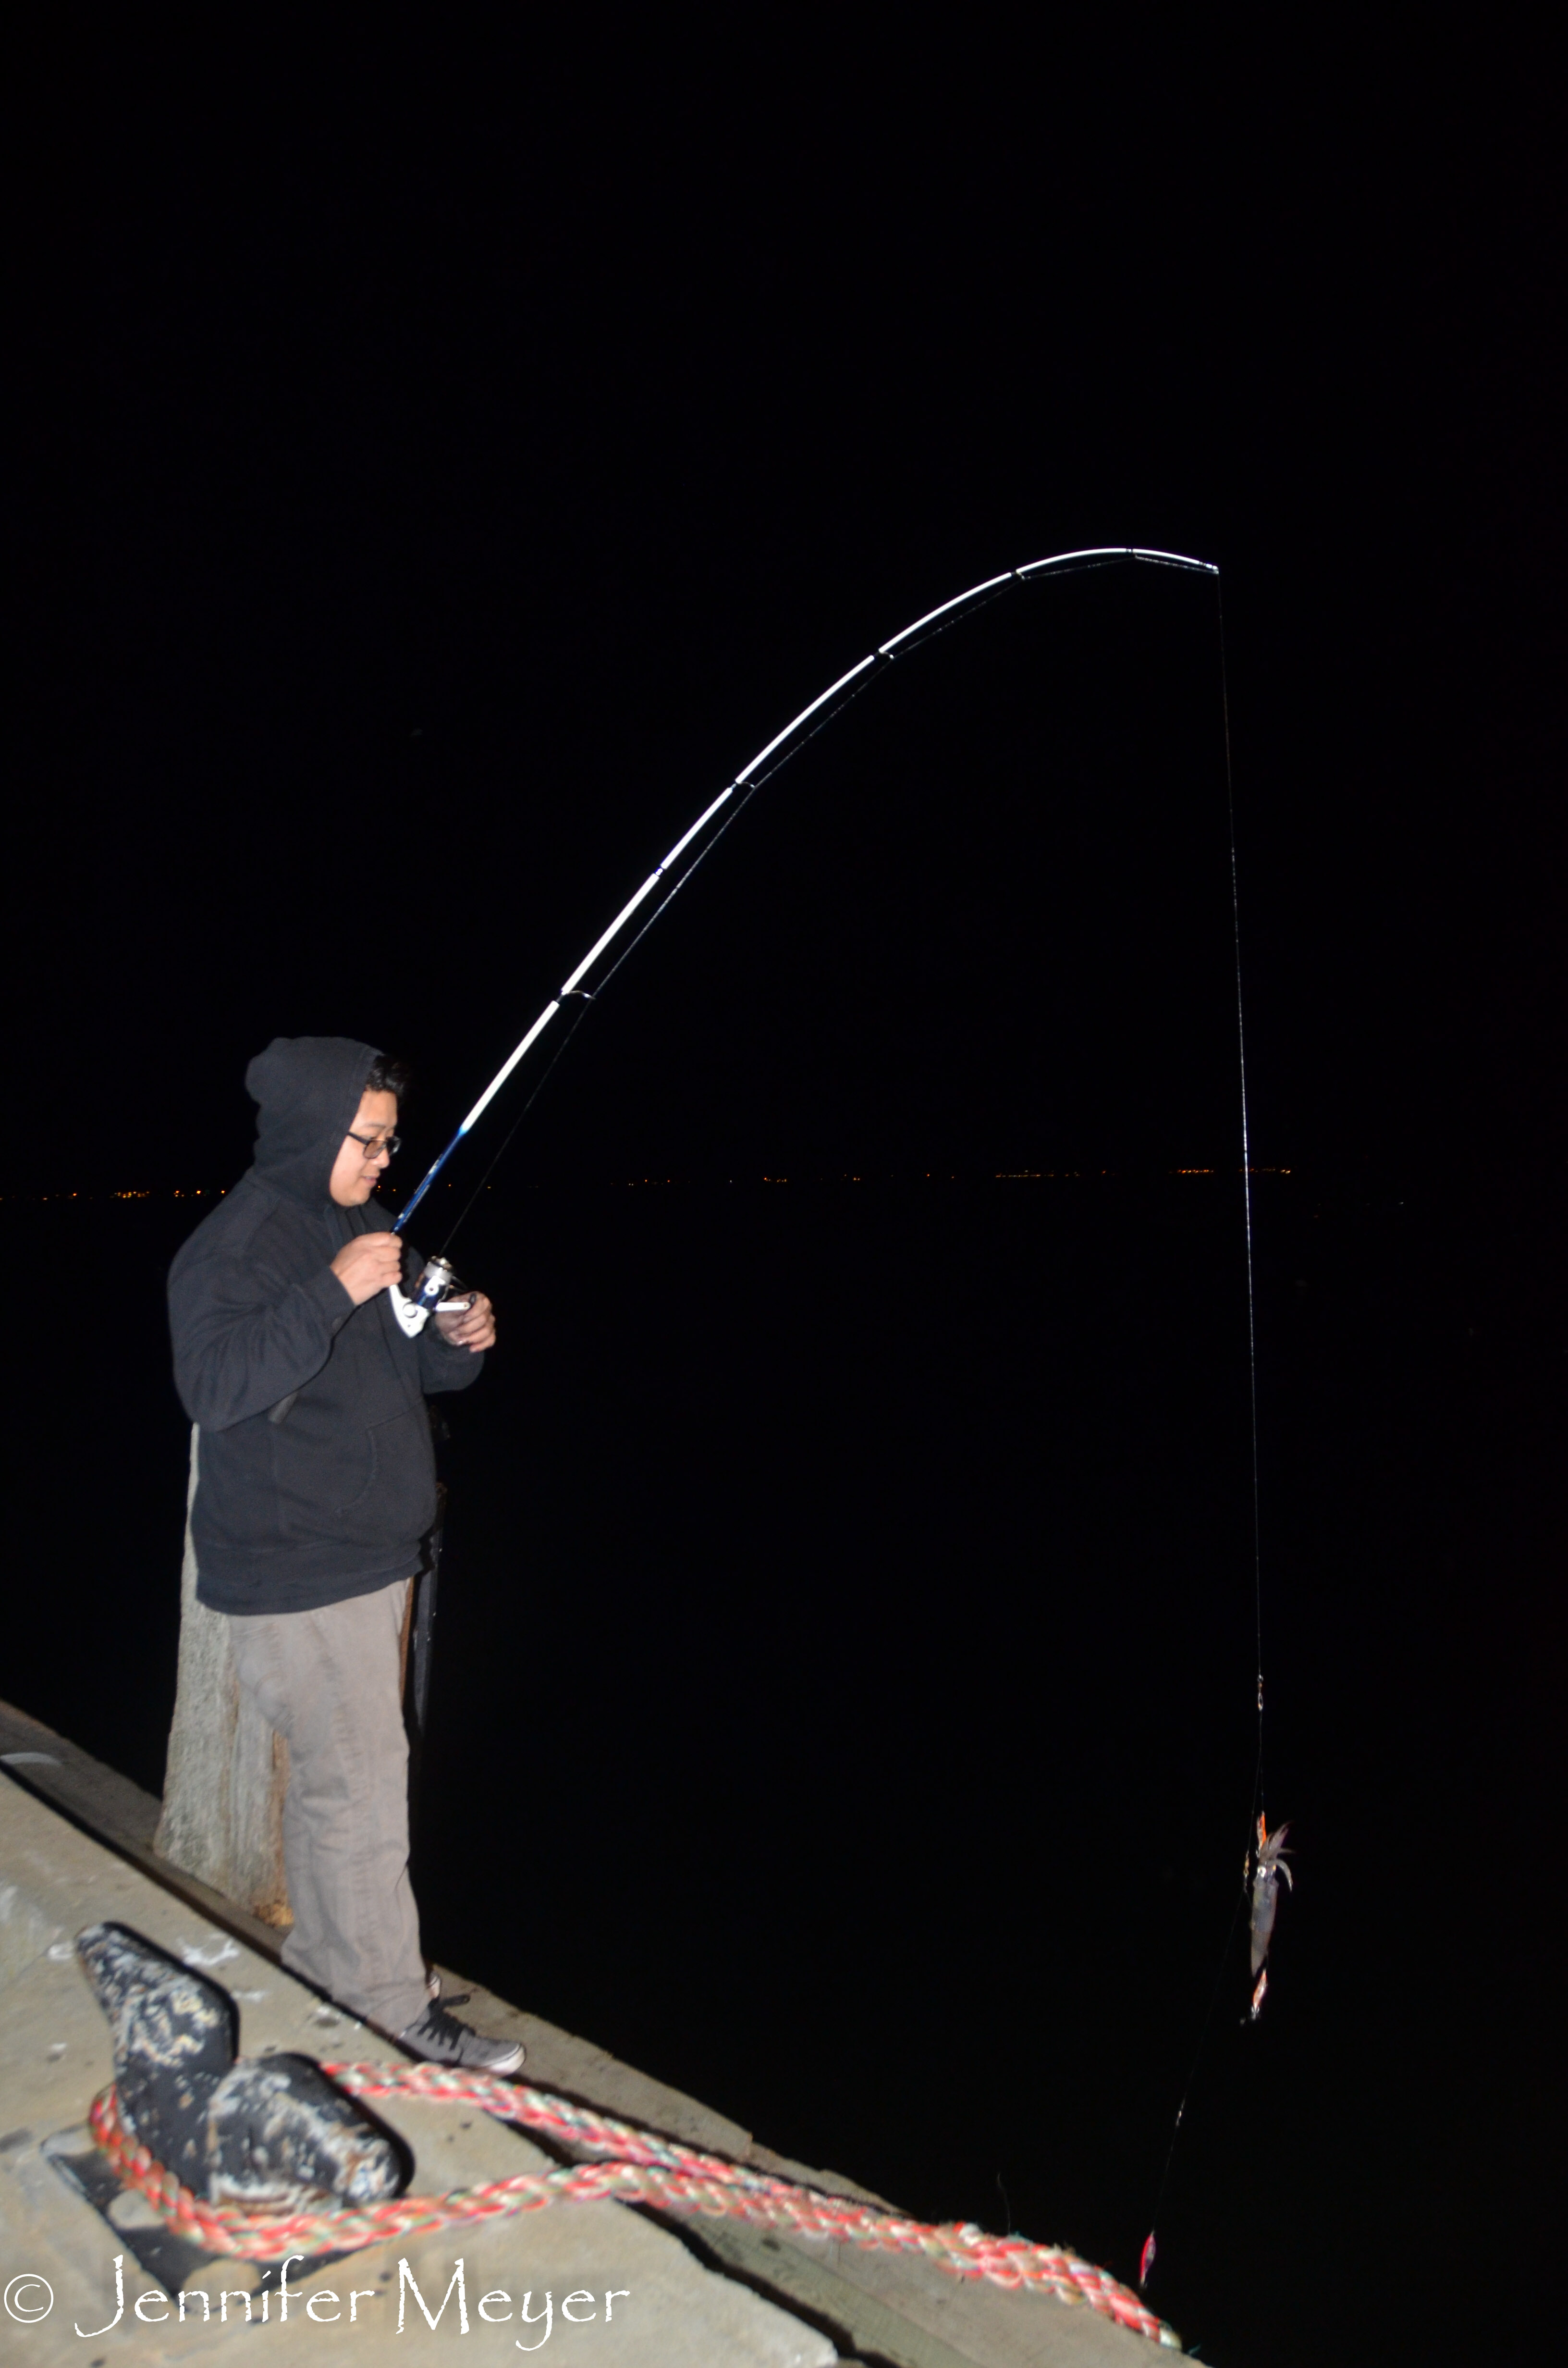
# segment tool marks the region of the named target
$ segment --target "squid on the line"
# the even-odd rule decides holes
[[[1290,1854],[1284,1845],[1290,1824],[1281,1825],[1270,1835],[1264,1816],[1258,1816],[1256,1848],[1249,1855],[1251,1879],[1250,1937],[1250,1970],[1255,1981],[1250,2015],[1256,2021],[1261,2010],[1267,1987],[1267,1961],[1277,1912],[1278,1877],[1283,1876],[1288,1887],[1293,1889],[1293,1876],[1286,1861]]]

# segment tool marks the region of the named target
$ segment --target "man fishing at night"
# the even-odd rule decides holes
[[[336,1037],[276,1038],[245,1072],[259,1114],[254,1165],[177,1253],[169,1276],[176,1386],[199,1435],[191,1524],[200,1602],[225,1617],[241,1691],[290,1747],[282,1843],[293,1925],[281,1954],[288,1968],[427,2060],[509,2073],[522,2061],[520,2047],[477,2033],[442,2008],[426,1974],[408,1869],[407,1744],[402,1716],[402,1644],[408,1597],[437,1507],[426,1396],[472,1385],[495,1337],[494,1310],[483,1293],[471,1294],[411,1334],[392,1299],[410,1253],[373,1198],[393,1152],[405,1067],[366,1044]]]

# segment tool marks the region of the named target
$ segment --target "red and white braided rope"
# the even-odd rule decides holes
[[[89,2117],[94,2137],[124,2182],[144,2195],[175,2233],[208,2252],[275,2261],[292,2252],[349,2251],[385,2240],[543,2209],[558,2202],[627,2201],[682,2213],[738,2218],[750,2224],[885,2250],[920,2254],[951,2274],[1080,2303],[1163,2346],[1180,2351],[1178,2338],[1128,2287],[1064,2248],[991,2235],[970,2224],[932,2225],[784,2180],[665,2139],[553,2094],[488,2075],[426,2065],[326,2065],[322,2068],[349,2092],[368,2099],[403,2097],[471,2106],[577,2149],[613,2157],[432,2196],[408,2195],[372,2206],[260,2213],[206,2201],[180,2184],[122,2123],[112,2086],[96,2100]]]

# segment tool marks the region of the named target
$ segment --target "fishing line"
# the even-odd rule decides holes
[[[1248,1339],[1250,1442],[1253,1499],[1253,1547],[1256,1678],[1256,1758],[1248,1827],[1249,1844],[1253,1819],[1263,1808],[1264,1724],[1265,1698],[1263,1659],[1261,1531],[1261,1489],[1257,1403],[1256,1326],[1249,1122],[1247,1091],[1237,841],[1228,690],[1228,674],[1221,587],[1215,580],[1229,832],[1236,992],[1236,1014],[1241,1113]]]
[[[1255,1765],[1244,1845],[1243,1874],[1198,2039],[1175,2117],[1150,2226],[1140,2264],[1139,2283],[1142,2286],[1153,2264],[1157,2227],[1180,2130],[1205,2052],[1215,2008],[1227,1973],[1241,1913],[1248,1896],[1247,1876],[1255,1819],[1264,1807],[1264,1712],[1260,1472],[1254,1245],[1237,839],[1222,591],[1216,574],[1216,606],[1233,918],[1245,1252],[1256,1665],[1256,1741]]]

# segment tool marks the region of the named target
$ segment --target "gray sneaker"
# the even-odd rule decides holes
[[[460,2021],[434,1999],[415,2021],[399,2034],[399,2044],[423,2060],[464,2068],[478,2069],[506,2076],[519,2068],[525,2056],[521,2044],[483,2035]]]

